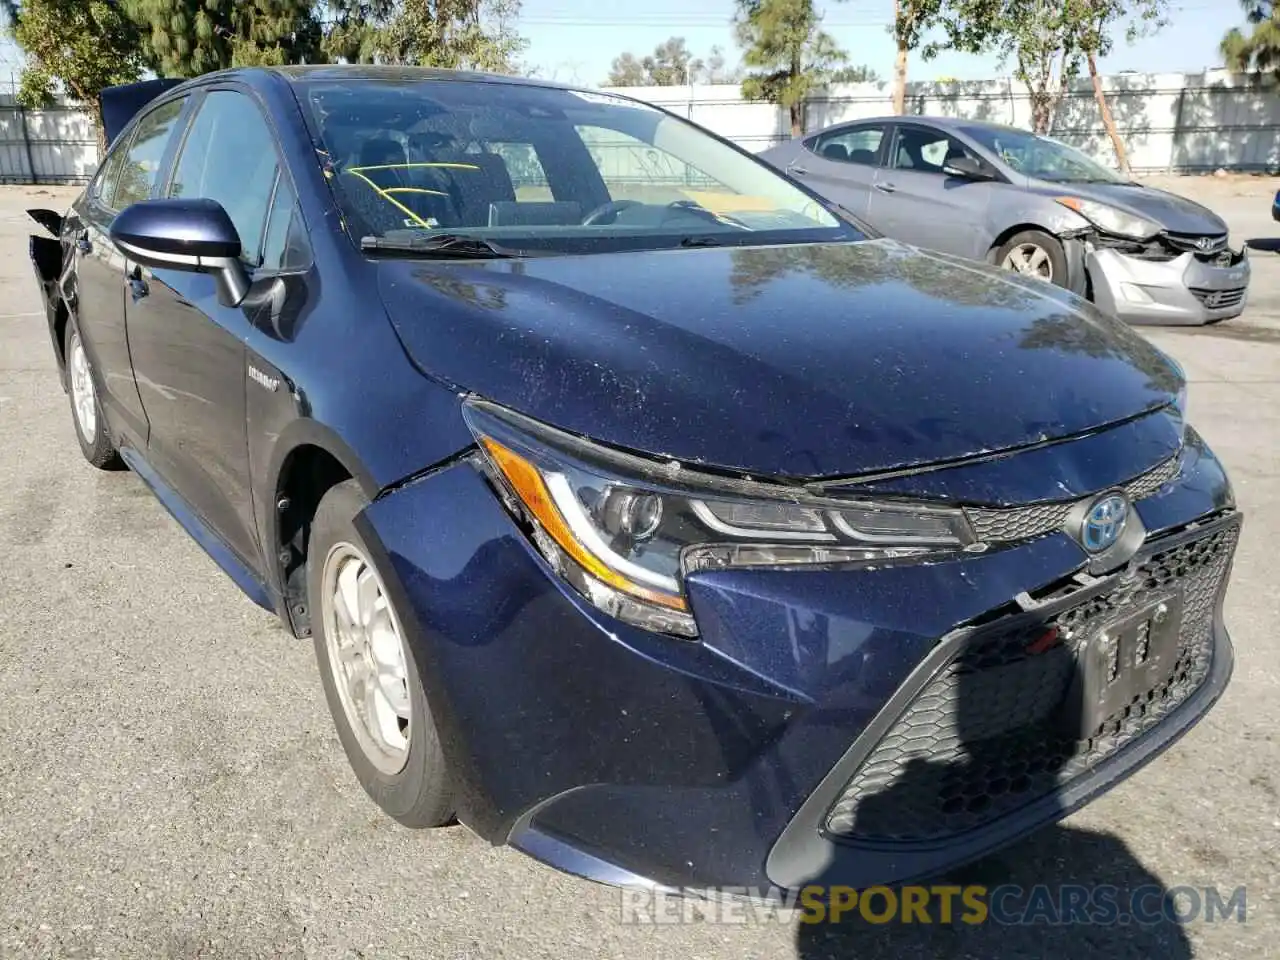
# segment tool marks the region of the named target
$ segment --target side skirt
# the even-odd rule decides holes
[[[143,481],[178,523],[255,604],[273,613],[278,613],[278,607],[270,589],[208,525],[204,523],[176,491],[165,482],[135,450],[126,447],[119,450],[120,456],[134,473]]]

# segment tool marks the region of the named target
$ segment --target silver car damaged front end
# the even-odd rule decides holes
[[[1251,270],[1246,248],[1231,250],[1226,236],[1186,237],[1164,234],[1145,242],[1130,242],[1096,235],[1083,237],[1085,260],[1094,302],[1099,308],[1127,322],[1185,325],[1202,325],[1238,316],[1244,311]]]

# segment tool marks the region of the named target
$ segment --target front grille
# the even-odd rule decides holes
[[[1044,600],[1060,611],[1045,619],[1018,613],[974,631],[914,697],[869,754],[826,815],[825,828],[835,839],[849,841],[933,842],[982,826],[1051,793],[1159,723],[1203,683],[1211,667],[1213,616],[1240,530],[1238,518],[1211,533],[1152,555],[1096,592],[1073,584]],[[1081,645],[1106,625],[1172,593],[1182,593],[1182,615],[1172,672],[1156,688],[1139,693],[1082,739],[1065,726]],[[1061,609],[1066,597],[1076,592],[1087,598]]]
[[[990,543],[1021,540],[1043,535],[1063,528],[1068,516],[1075,507],[1089,498],[1079,498],[1071,501],[1059,501],[1012,508],[965,508],[965,512],[977,540]],[[1131,501],[1137,501],[1154,494],[1177,477],[1181,468],[1179,457],[1175,455],[1154,468],[1125,484],[1122,489]]]
[[[1191,288],[1192,293],[1207,309],[1224,309],[1239,306],[1243,301],[1247,291],[1246,287],[1226,290],[1211,290],[1195,288]]]
[[[1226,250],[1228,239],[1227,234],[1205,235],[1171,234],[1164,235],[1165,242],[1176,251],[1183,252],[1190,252],[1202,258],[1212,258]]]
[[[1157,262],[1168,262],[1188,252],[1204,263],[1225,266],[1232,264],[1236,259],[1229,247],[1227,234],[1209,235],[1162,234],[1148,240],[1136,240],[1107,236],[1099,234],[1092,241],[1101,249],[1110,249],[1134,259]]]

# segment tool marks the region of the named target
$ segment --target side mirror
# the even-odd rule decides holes
[[[241,243],[237,230],[223,207],[214,200],[177,198],[144,201],[133,204],[117,215],[110,229],[111,241],[121,253],[134,262],[150,267],[213,274],[216,280],[219,302],[228,307],[238,307],[248,294],[250,281],[240,257]]]
[[[992,176],[975,158],[965,155],[953,159],[945,163],[942,171],[949,176],[972,180],[991,180]]]

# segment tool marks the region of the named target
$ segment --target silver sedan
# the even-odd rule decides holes
[[[767,150],[760,156],[892,237],[925,248],[991,262],[1065,287],[1090,298],[1104,311],[1136,323],[1205,324],[1237,316],[1244,310],[1250,273],[1246,250],[1231,248],[1226,223],[1210,210],[1190,200],[1125,179],[1058,141],[1011,127],[957,118],[891,117],[841,124]]]

